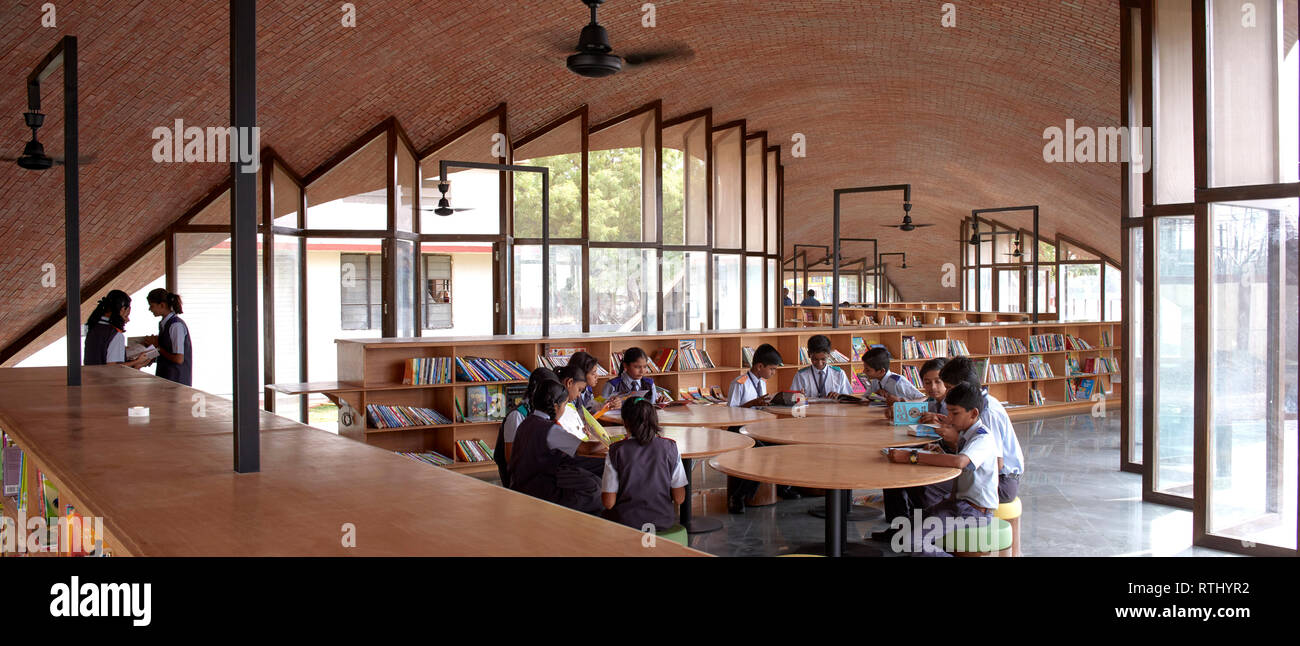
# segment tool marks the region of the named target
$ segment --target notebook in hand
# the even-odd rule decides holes
[[[921,416],[928,412],[928,403],[923,401],[921,402],[909,402],[901,401],[893,403],[893,424],[898,425],[915,424],[920,420]]]

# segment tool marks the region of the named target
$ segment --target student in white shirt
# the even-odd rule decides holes
[[[609,449],[603,470],[601,493],[606,518],[641,530],[651,525],[657,533],[667,531],[675,525],[678,516],[675,505],[684,504],[687,475],[677,446],[673,440],[663,437],[654,405],[644,398],[637,397],[625,401],[621,408],[621,417],[627,432],[627,439],[614,443]]]
[[[942,438],[941,445],[929,447],[943,449],[944,453],[921,452],[916,449],[891,449],[889,460],[898,463],[921,464],[961,469],[953,485],[953,495],[925,509],[922,515],[927,518],[974,518],[980,523],[991,523],[998,503],[998,462],[996,440],[979,419],[984,398],[977,389],[967,384],[960,384],[948,391],[945,400],[949,411],[947,422],[939,427]],[[912,545],[923,556],[948,556],[933,539],[941,537],[925,535],[920,527],[913,527]]]
[[[728,393],[728,405],[732,407],[744,407],[748,408],[767,405],[771,400],[764,380],[774,377],[776,370],[783,362],[780,354],[771,344],[762,344],[755,351],[750,370],[733,380]],[[728,509],[730,513],[743,515],[746,501],[757,492],[759,483],[728,475]],[[797,499],[802,496],[792,487],[786,486],[777,486],[777,494],[784,499]],[[733,427],[728,430],[738,431],[743,427]]]
[[[508,413],[499,428],[498,435],[494,449],[493,458],[497,465],[502,486],[510,488],[509,462],[517,430],[522,423],[532,410],[532,399],[540,383],[546,381],[558,381],[557,375],[548,368],[537,368],[531,372],[525,392],[523,403]]]
[[[873,347],[864,354],[863,359],[865,376],[870,380],[866,385],[868,393],[882,392],[890,398],[907,401],[923,400],[926,396],[907,379],[889,369],[892,357],[888,350],[882,347]]]
[[[587,436],[585,420],[577,407],[580,396],[587,389],[586,373],[581,366],[571,361],[571,362],[559,370],[558,375],[560,382],[566,389],[568,399],[559,420],[560,427],[582,441],[587,441]]]
[[[809,398],[832,398],[839,394],[847,394],[853,392],[848,378],[840,368],[828,365],[831,349],[830,339],[824,335],[815,335],[808,341],[808,349],[811,365],[800,369],[793,378],[791,390],[799,391]]]
[[[951,483],[938,483],[929,485],[900,488],[888,488],[883,490],[883,499],[886,521],[892,522],[895,518],[902,517],[912,519],[914,509],[923,509],[939,502],[951,493]],[[944,358],[933,358],[926,362],[920,369],[922,384],[925,389],[930,412],[923,416],[921,422],[929,424],[938,424],[937,413],[946,413],[943,402],[948,390],[948,385],[941,380],[940,373],[948,360]],[[870,536],[871,540],[890,542],[893,538],[896,530],[891,526],[874,533]]]
[[[128,362],[125,355],[126,346],[125,327],[130,318],[131,302],[129,295],[120,290],[112,290],[101,298],[87,320],[84,344],[83,365],[90,366],[95,365],[122,364],[138,369],[149,364],[150,359],[143,354]]]
[[[1000,503],[1009,503],[1017,497],[1020,480],[1024,471],[1024,455],[1011,422],[1002,404],[983,387],[974,363],[968,357],[953,357],[943,368],[940,373],[941,379],[951,387],[961,383],[968,384],[982,394],[986,401],[981,412],[981,420],[985,427],[994,435],[998,447],[999,467],[999,479],[998,490]]]

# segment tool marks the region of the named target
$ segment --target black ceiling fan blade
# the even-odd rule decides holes
[[[471,211],[475,209],[471,207],[454,207],[450,209],[455,212],[460,212]],[[421,208],[420,211],[433,212],[437,210],[436,208]]]
[[[933,224],[914,224],[912,225],[914,228],[918,228],[936,226]]]
[[[626,53],[621,55],[626,65],[630,67],[638,67],[661,63],[680,62],[688,62],[694,59],[695,53],[691,47],[683,44],[675,44],[663,48],[640,50]]]

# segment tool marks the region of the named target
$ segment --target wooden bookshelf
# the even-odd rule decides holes
[[[962,311],[956,308],[937,307],[936,305],[957,305],[952,303],[938,304],[906,304],[894,303],[870,307],[860,306],[840,307],[841,326],[888,327],[892,325],[912,326],[912,321],[919,320],[922,325],[972,324],[1006,322],[1018,323],[1031,322],[1031,313],[983,312]],[[805,307],[796,305],[783,307],[783,327],[817,327],[830,326],[834,312],[832,306]],[[1040,322],[1056,321],[1056,314],[1039,313]],[[890,316],[896,323],[887,323]]]
[[[481,439],[493,445],[499,422],[456,422],[451,424],[388,429],[371,429],[364,413],[366,404],[430,407],[455,421],[455,401],[465,404],[467,386],[521,382],[463,382],[434,385],[402,385],[405,362],[412,358],[469,356],[516,360],[531,371],[537,367],[537,357],[552,348],[584,348],[611,374],[600,378],[594,388],[599,392],[607,380],[617,374],[617,367],[610,365],[612,353],[638,346],[653,356],[662,348],[679,348],[682,341],[693,341],[696,347],[707,351],[716,368],[677,371],[676,359],[667,371],[651,373],[655,383],[675,394],[690,387],[727,389],[734,378],[745,370],[742,348],[771,343],[787,361],[768,384],[769,391],[789,388],[798,366],[799,350],[816,334],[829,336],[833,348],[852,358],[853,337],[861,337],[866,345],[878,343],[891,350],[897,372],[903,364],[919,367],[928,359],[903,357],[903,337],[914,337],[922,341],[963,341],[973,359],[1027,365],[1031,355],[1039,355],[1055,376],[988,383],[990,394],[1014,407],[1016,419],[1050,416],[1088,410],[1093,401],[1067,401],[1068,381],[1093,377],[1096,392],[1106,392],[1109,407],[1116,405],[1123,383],[1118,373],[1072,376],[1066,372],[1067,360],[1106,357],[1116,361],[1120,358],[1122,326],[1119,322],[1025,323],[1007,322],[914,327],[800,328],[731,331],[604,334],[571,334],[560,337],[515,336],[337,340],[339,389],[324,391],[352,415],[340,415],[339,434],[393,451],[436,451],[458,461],[449,467],[468,472],[495,470],[494,462],[461,463],[454,452],[456,440]],[[1016,338],[1028,348],[1031,335],[1066,334],[1085,340],[1093,349],[993,354],[993,337]],[[1029,407],[1031,389],[1039,390],[1048,404]],[[860,361],[836,364],[851,373],[861,373]],[[1100,346],[1104,332],[1112,338],[1111,346]]]

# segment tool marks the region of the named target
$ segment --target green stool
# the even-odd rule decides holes
[[[983,526],[956,530],[945,535],[943,543],[944,551],[960,557],[1010,556],[1013,537],[1011,525],[1005,520],[994,518],[991,522]]]
[[[688,533],[684,526],[677,524],[665,531],[656,534],[656,540],[660,539],[672,541],[688,547]]]

